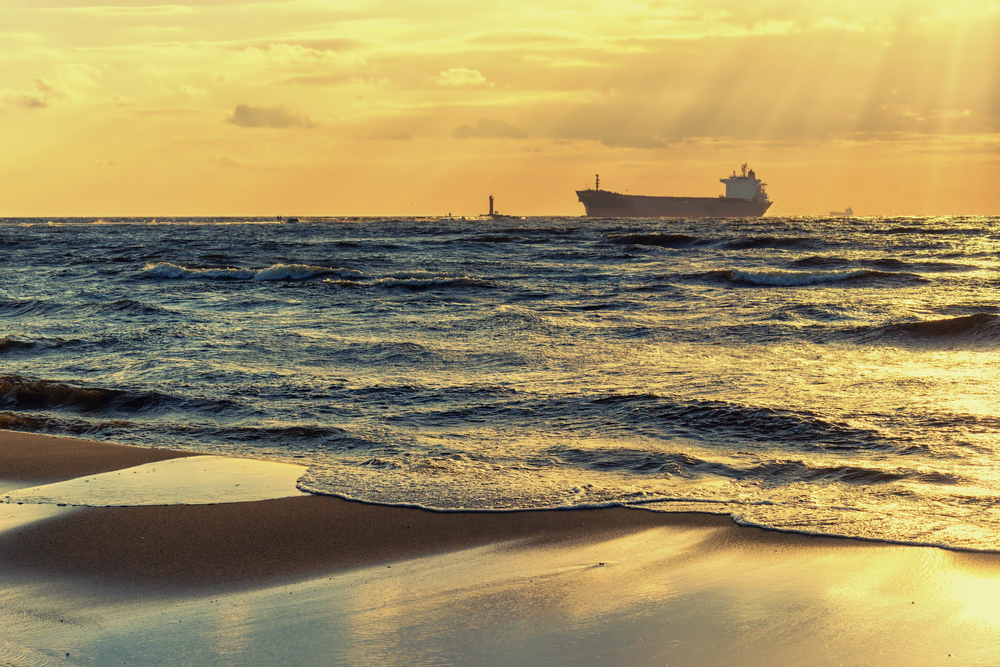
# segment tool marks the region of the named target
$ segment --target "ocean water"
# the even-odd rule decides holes
[[[741,523],[777,529],[978,550],[1000,550],[1000,421],[997,416],[1000,339],[1000,218],[766,218],[731,220],[610,220],[575,218],[480,219],[305,219],[297,225],[250,219],[0,219],[0,428],[305,464],[300,489],[366,501],[451,510],[499,510],[624,504],[656,511],[700,511],[731,515]]]

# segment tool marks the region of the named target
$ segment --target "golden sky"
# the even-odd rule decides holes
[[[773,215],[811,215],[851,206],[861,215],[1000,214],[1000,2],[917,0],[655,0],[644,2],[582,0],[481,2],[442,0],[200,0],[162,4],[149,0],[1,0],[0,13],[0,216],[335,215],[470,215],[485,212],[492,193],[501,212],[524,215],[578,215],[584,212],[574,193],[600,173],[603,188],[637,194],[717,196],[725,191],[719,180],[746,161],[768,185]]]

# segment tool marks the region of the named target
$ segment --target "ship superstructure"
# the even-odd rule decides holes
[[[593,189],[577,191],[579,201],[584,204],[587,216],[594,217],[755,217],[762,216],[772,204],[765,190],[766,185],[744,163],[739,174],[734,170],[731,176],[720,180],[726,187],[726,195],[717,197],[691,197],[631,195],[601,190],[599,175]]]

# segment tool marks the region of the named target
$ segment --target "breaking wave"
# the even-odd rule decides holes
[[[473,278],[467,275],[452,273],[410,272],[405,272],[375,280],[375,284],[386,288],[401,287],[413,290],[420,290],[446,286],[494,287],[494,283]]]
[[[1000,316],[986,313],[978,313],[973,315],[936,320],[895,324],[884,327],[881,332],[891,337],[902,337],[918,340],[941,341],[939,340],[961,339],[979,342],[1000,342]]]
[[[22,414],[11,412],[0,412],[0,430],[49,433],[80,436],[80,435],[97,436],[113,428],[124,428],[128,426],[127,422],[120,420],[98,422],[81,419],[40,415]]]
[[[464,274],[443,272],[417,272],[404,272],[379,278],[369,278],[365,280],[355,279],[327,278],[323,282],[327,284],[345,288],[364,287],[401,288],[413,291],[419,291],[443,287],[465,287],[488,288],[496,287],[496,282],[474,278]]]
[[[965,481],[959,475],[901,467],[890,469],[852,465],[820,465],[797,459],[772,460],[743,466],[731,459],[709,459],[683,452],[666,452],[621,448],[582,449],[578,448],[551,448],[546,453],[560,461],[599,471],[624,471],[644,475],[692,478],[707,475],[729,478],[735,480],[756,479],[766,483],[836,482],[865,486],[907,481],[915,481],[932,484],[957,485]]]
[[[841,257],[809,256],[791,261],[788,265],[800,268],[836,268],[857,267],[889,272],[920,271],[934,273],[960,272],[975,270],[972,265],[951,262],[937,261],[908,262],[893,258],[883,258],[868,260],[851,260]]]
[[[146,265],[142,270],[145,277],[165,279],[191,279],[265,281],[304,280],[333,275],[345,278],[360,277],[364,275],[362,272],[348,269],[340,269],[302,264],[287,264],[279,263],[263,269],[217,268],[195,269],[164,262]]]
[[[54,410],[67,409],[79,412],[131,414],[170,410],[177,410],[183,413],[191,411],[203,411],[215,414],[232,407],[233,402],[227,399],[184,398],[154,391],[138,391],[80,386],[58,381],[31,378],[17,375],[0,375],[0,408],[11,410]]]
[[[151,392],[130,392],[119,390],[75,386],[59,382],[29,379],[18,376],[0,376],[0,403],[7,409],[34,409],[71,408],[83,411],[91,411],[112,410],[134,412],[162,401],[161,395]]]
[[[761,269],[751,270],[733,269],[728,275],[729,281],[762,286],[805,286],[841,282],[877,279],[878,280],[898,280],[902,279],[921,281],[924,280],[915,274],[885,272],[867,269],[861,269],[845,271],[792,271],[777,269]]]

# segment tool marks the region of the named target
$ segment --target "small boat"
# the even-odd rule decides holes
[[[848,207],[843,211],[832,211],[828,214],[831,216],[838,217],[853,217],[854,213],[852,207]]]

